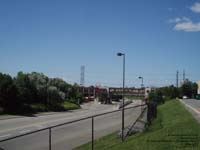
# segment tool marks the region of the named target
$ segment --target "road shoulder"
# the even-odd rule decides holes
[[[200,111],[199,111],[191,106],[187,104],[181,99],[179,99],[179,100],[185,107],[192,115],[200,124]]]

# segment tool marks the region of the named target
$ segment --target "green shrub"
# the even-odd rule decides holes
[[[159,104],[163,104],[165,102],[165,98],[164,100],[162,92],[158,89],[159,90],[154,91],[149,94],[149,101],[153,103]]]
[[[63,106],[65,110],[70,110],[79,109],[80,107],[80,106],[74,103],[67,101],[65,101],[62,106]]]
[[[48,111],[48,108],[43,104],[33,104],[32,103],[31,108],[33,111],[34,112],[43,112]]]

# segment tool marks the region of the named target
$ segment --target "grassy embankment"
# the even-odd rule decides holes
[[[58,106],[60,107],[55,110],[57,110],[64,111],[78,109],[80,108],[80,106],[74,103],[67,101],[66,101],[60,106]],[[43,112],[52,111],[52,110],[47,108],[44,104],[33,104],[35,105],[31,105],[31,110],[32,108],[33,112]]]
[[[115,133],[109,135],[95,141],[94,146],[94,150],[200,150],[200,126],[197,122],[178,100],[172,100],[167,102],[163,105],[159,106],[158,111],[158,115],[148,130],[144,132],[131,137],[128,137],[125,142],[122,143],[117,137]],[[76,148],[76,150],[86,150],[91,149],[91,142],[80,147]]]

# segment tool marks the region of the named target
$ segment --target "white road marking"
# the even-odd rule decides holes
[[[31,131],[32,130],[24,130],[19,132],[22,134],[27,133]]]
[[[187,105],[184,101],[180,100],[180,101],[186,105],[188,107],[198,114],[200,114],[200,112],[199,111],[188,104]]]
[[[6,134],[8,135],[4,135],[0,136],[0,138],[3,138],[11,136],[11,134]]]

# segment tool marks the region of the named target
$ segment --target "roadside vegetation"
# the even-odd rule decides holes
[[[84,98],[81,94],[77,92],[76,85],[71,85],[67,83],[63,80],[59,78],[50,78],[41,73],[34,72],[28,73],[19,72],[16,77],[12,78],[12,77],[6,74],[0,73],[0,114],[17,114],[32,113],[50,111],[62,111],[80,108],[79,104],[83,102]]]
[[[19,114],[40,112],[51,111],[63,111],[72,109],[79,108],[79,104],[83,103],[84,97],[77,90],[77,85],[72,85],[67,83],[63,80],[59,78],[50,78],[41,73],[34,72],[28,73],[19,72],[16,77],[12,77],[6,74],[0,73],[0,114]],[[179,97],[187,96],[189,98],[194,98],[197,93],[197,84],[187,81],[179,88],[173,87],[175,86],[164,87],[157,89],[149,94],[149,100],[158,104],[163,104],[165,101]],[[98,95],[100,103],[110,104],[111,102],[109,98],[108,99],[108,94],[102,93]],[[126,98],[134,100],[137,99],[143,98],[141,97],[130,96]],[[115,98],[119,100],[119,97]]]
[[[117,133],[114,133],[99,139],[95,141],[94,146],[94,150],[192,150],[200,150],[200,126],[197,122],[178,100],[171,100],[158,107],[158,113],[157,118],[153,121],[151,126],[145,132],[137,134],[133,136],[129,137],[123,142],[117,137]],[[91,148],[91,143],[88,143],[77,148],[74,150],[87,150]]]
[[[142,96],[126,96],[125,99],[134,100],[140,100],[145,98]]]
[[[195,98],[197,96],[197,92],[198,86],[197,84],[189,81],[186,81],[182,86],[178,88],[172,85],[171,86],[167,86],[158,88],[154,91],[150,92],[148,98],[150,101],[151,102],[158,104],[158,105],[161,104],[166,103],[164,102],[172,99],[181,98],[184,96],[186,96],[188,98]],[[133,100],[144,99],[144,97],[132,96],[127,96],[124,98],[130,99],[128,100]]]
[[[80,108],[80,106],[76,104],[71,102],[65,101],[63,105],[65,111],[66,110],[72,110]]]
[[[186,82],[182,85],[182,86],[178,88],[173,86],[174,85],[170,86],[163,87],[156,89],[157,90],[151,92],[150,94],[149,92],[149,98],[150,102],[153,102],[157,104],[161,104],[166,103],[164,102],[172,99],[181,98],[184,96],[186,96],[188,98],[195,98],[197,94],[198,85],[195,83],[188,81]]]

